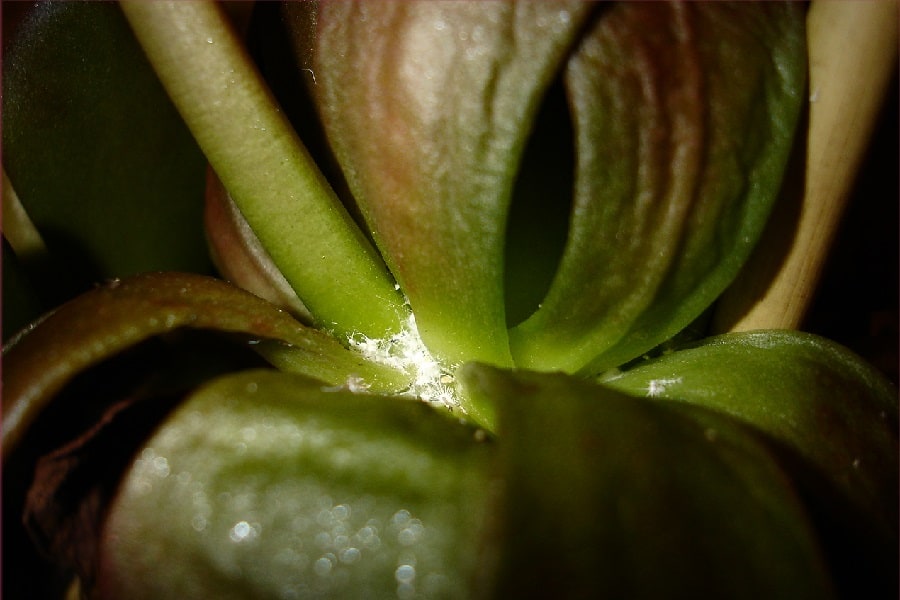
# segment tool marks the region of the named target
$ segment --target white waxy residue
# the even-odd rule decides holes
[[[650,381],[647,388],[647,397],[658,397],[663,395],[669,386],[682,383],[682,378],[678,377],[679,378],[671,378],[655,379]]]
[[[456,397],[455,383],[451,372],[433,357],[422,340],[417,328],[414,316],[411,312],[402,332],[387,338],[376,339],[360,334],[351,337],[350,345],[364,356],[367,360],[403,371],[411,376],[412,382],[405,394],[432,403],[439,403],[450,409],[459,409],[460,405]]]

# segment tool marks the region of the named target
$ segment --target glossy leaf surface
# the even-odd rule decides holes
[[[765,445],[737,422],[706,410],[636,398],[565,375],[505,371],[471,364],[462,374],[472,393],[488,395],[498,403],[500,467],[505,489],[495,510],[500,524],[486,563],[497,566],[492,597],[611,597],[618,598],[701,597],[758,598],[827,598],[832,592],[812,528],[786,475]]]
[[[898,520],[898,403],[897,391],[880,373],[844,348],[818,337],[798,332],[762,331],[718,336],[639,365],[605,380],[605,384],[628,393],[680,401],[715,409],[749,423],[788,445],[813,464],[847,495],[863,513],[871,515],[888,531],[896,533]]]
[[[100,596],[112,598],[414,597],[466,597],[470,577],[479,567],[473,547],[484,525],[490,444],[474,442],[474,430],[451,420],[419,402],[354,394],[329,388],[306,378],[265,371],[254,371],[222,378],[196,392],[146,445],[123,484],[103,533]]]

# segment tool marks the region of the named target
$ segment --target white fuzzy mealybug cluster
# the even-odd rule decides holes
[[[457,399],[454,378],[451,371],[433,357],[421,338],[416,325],[415,317],[411,311],[402,331],[389,337],[376,339],[360,334],[352,336],[349,341],[350,347],[361,353],[367,360],[397,369],[409,374],[412,382],[405,395],[413,396],[429,403],[439,403],[451,410],[462,409]]]

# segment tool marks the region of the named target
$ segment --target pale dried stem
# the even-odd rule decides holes
[[[806,142],[805,171],[798,185],[788,183],[758,249],[736,282],[720,300],[715,318],[715,328],[719,331],[737,331],[774,328],[799,329],[812,301],[846,205],[897,64],[898,50],[898,4],[891,0],[868,0],[857,2],[819,0],[811,4],[808,17],[809,61],[809,127]],[[778,251],[787,246],[787,254]]]

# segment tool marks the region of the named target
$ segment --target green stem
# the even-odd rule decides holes
[[[123,10],[157,74],[211,164],[267,251],[321,326],[344,338],[358,332],[377,339],[399,330],[405,311],[401,295],[395,290],[394,281],[378,255],[341,204],[280,109],[216,3],[146,1],[122,1]]]

